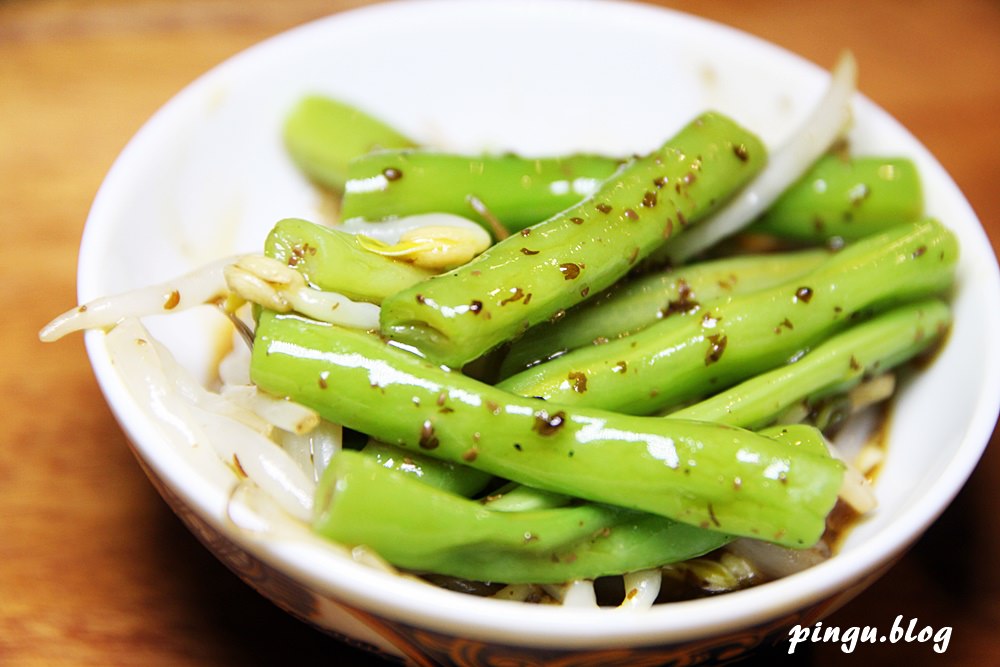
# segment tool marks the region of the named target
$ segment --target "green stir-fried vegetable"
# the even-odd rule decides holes
[[[653,570],[677,581],[703,571],[701,589],[716,592],[760,581],[743,544],[818,554],[837,503],[864,512],[873,502],[860,474],[825,438],[831,406],[849,405],[859,385],[882,400],[894,384],[877,382],[942,341],[952,320],[947,300],[957,264],[957,240],[943,223],[924,216],[920,176],[909,159],[826,153],[803,173],[769,173],[768,152],[756,135],[719,113],[703,113],[649,154],[624,158],[578,154],[565,156],[457,155],[422,147],[390,126],[341,101],[311,95],[291,111],[283,133],[290,156],[306,177],[340,197],[344,223],[337,227],[291,218],[275,222],[260,256],[241,257],[166,284],[96,301],[60,316],[42,332],[43,339],[200,301],[222,305],[250,342],[250,394],[240,407],[187,381],[134,320],[119,327],[142,345],[121,367],[138,369],[135,385],[161,378],[148,394],[169,397],[171,384],[186,396],[170,403],[200,415],[219,433],[253,433],[225,462],[262,484],[292,516],[309,517],[316,533],[347,546],[367,546],[399,569],[511,585],[552,584]],[[742,193],[761,175],[785,188],[766,212],[741,221],[748,234],[707,256],[664,268],[642,260],[669,257],[672,242],[722,210],[730,226]],[[776,251],[749,254],[740,240],[763,236]],[[247,300],[254,303],[253,331],[235,314]]]
[[[691,122],[658,150],[628,162],[585,200],[495,245],[473,261],[449,273],[403,290],[382,302],[381,332],[399,341],[418,347],[428,358],[457,368],[523,333],[531,326],[552,318],[622,278],[637,263],[689,224],[694,224],[728,199],[764,165],[767,151],[756,137],[720,114],[706,114]]]
[[[923,219],[920,180],[908,159],[822,157],[807,174],[792,178],[784,195],[749,229],[805,248],[771,254],[722,257],[642,274],[641,261],[729,200],[766,165],[766,149],[754,135],[717,113],[701,115],[652,153],[624,160],[586,155],[530,159],[514,155],[455,155],[419,148],[374,121],[365,144],[397,149],[360,152],[334,176],[313,171],[309,160],[298,160],[312,179],[344,189],[342,211],[351,222],[342,232],[298,220],[280,221],[269,238],[266,253],[302,273],[313,286],[382,304],[380,331],[362,331],[293,314],[260,312],[250,370],[257,387],[311,407],[324,418],[369,436],[367,446],[336,456],[318,485],[315,530],[335,541],[366,545],[399,567],[484,581],[550,583],[629,572],[693,559],[743,536],[803,550],[818,543],[845,481],[844,466],[812,425],[769,427],[791,407],[842,393],[911,359],[941,339],[951,320],[944,296],[953,279],[958,248],[954,236],[936,220]],[[350,236],[429,212],[460,215],[484,226],[501,239],[479,257],[441,275],[371,251],[378,248]],[[288,127],[300,144],[310,135],[300,107]]]
[[[952,281],[957,255],[957,244],[953,235],[935,221],[902,224],[858,242],[833,255],[811,271],[771,287],[735,296],[727,296],[705,302],[693,317],[665,318],[633,335],[601,345],[581,348],[504,380],[498,386],[513,393],[540,397],[561,403],[610,409],[633,414],[645,414],[694,400],[797,357],[832,334],[882,308],[942,292]]]

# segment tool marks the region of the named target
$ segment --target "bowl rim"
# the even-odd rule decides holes
[[[258,541],[232,529],[218,512],[221,495],[197,475],[181,475],[187,463],[163,444],[154,427],[143,419],[118,379],[100,331],[86,332],[86,348],[102,391],[139,457],[203,520],[272,566],[289,573],[308,585],[359,609],[372,609],[386,617],[451,635],[459,628],[463,636],[535,646],[639,646],[689,640],[747,627],[817,603],[850,587],[862,575],[879,570],[901,554],[941,514],[968,479],[987,445],[1000,413],[1000,373],[987,380],[964,438],[927,493],[904,510],[888,529],[868,540],[863,547],[843,553],[804,572],[725,596],[659,606],[641,613],[611,613],[605,609],[550,608],[478,598],[395,577],[337,557],[336,577],[322,571],[332,562],[313,548],[294,543]],[[552,0],[542,3],[520,0],[470,3],[459,0],[421,0],[375,4],[321,18],[266,39],[217,65],[183,89],[148,120],[119,155],[98,192],[85,226],[79,259],[78,280],[80,300],[93,299],[100,252],[112,230],[116,193],[129,186],[129,169],[149,137],[164,130],[174,115],[183,113],[221,71],[248,66],[304,32],[324,29],[331,23],[379,21],[406,12],[437,11],[465,17],[461,12],[518,11],[540,14],[584,7],[596,17],[605,12],[624,12],[652,20],[667,18],[772,51],[819,78],[827,74],[814,64],[770,42],[716,22],[670,9],[617,0]],[[986,234],[959,188],[918,140],[860,93],[855,100],[860,115],[882,116],[898,127],[935,170],[931,175],[965,208],[964,214],[977,223],[984,247],[971,249],[988,296],[1000,304],[1000,274]],[[1000,313],[984,312],[982,325],[1000,335]],[[997,366],[997,353],[989,351],[987,361]],[[963,262],[969,259],[969,250],[963,247]],[[505,613],[515,604],[518,613]]]

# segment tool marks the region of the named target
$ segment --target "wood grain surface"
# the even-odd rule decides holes
[[[53,315],[75,303],[76,252],[90,203],[107,169],[128,139],[155,110],[202,71],[263,38],[306,21],[366,3],[340,0],[0,0],[0,277],[4,320],[0,326],[0,378],[4,400],[0,425],[0,665],[174,665],[367,664],[367,658],[289,618],[236,579],[191,537],[147,483],[97,388],[78,336],[45,347],[37,341],[37,330]],[[728,0],[710,3],[665,1],[661,3],[747,30],[827,66],[844,47],[854,50],[861,67],[860,88],[918,136],[949,170],[981,218],[997,251],[1000,233],[1000,3],[990,0],[931,1]],[[897,615],[954,631],[947,654],[937,655],[928,644],[865,645],[848,656],[835,645],[800,646],[794,664],[1000,665],[1000,446],[997,435],[967,487],[942,518],[890,573],[827,622],[842,627],[872,625],[888,630]],[[780,649],[756,656],[770,664],[792,664]]]

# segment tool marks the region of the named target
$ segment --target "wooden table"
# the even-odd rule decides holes
[[[51,316],[74,303],[77,246],[88,207],[102,177],[125,142],[155,109],[202,71],[264,37],[316,17],[365,3],[345,0],[302,0],[275,4],[257,0],[4,0],[0,5],[0,267],[5,320],[0,328],[4,411],[0,439],[0,665],[238,665],[303,663],[360,664],[364,657],[290,619],[238,581],[187,533],[144,479],[97,388],[78,336],[43,348],[35,332]],[[861,89],[911,129],[950,170],[987,227],[995,251],[1000,244],[1000,121],[1000,5],[989,0],[942,2],[729,0],[715,3],[662,2],[751,31],[827,66],[844,46],[853,49],[861,65]],[[830,665],[859,663],[979,665],[1000,664],[1000,526],[997,520],[1000,455],[997,437],[961,496],[919,544],[885,578],[827,622],[838,626],[874,625],[887,630],[897,614],[954,631],[948,653],[940,657],[926,644],[862,646],[848,656],[832,644],[798,650],[802,664]],[[778,651],[763,657],[784,663]]]

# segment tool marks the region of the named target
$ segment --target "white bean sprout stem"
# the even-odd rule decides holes
[[[625,591],[625,598],[618,608],[623,609],[648,609],[653,605],[660,591],[662,580],[662,571],[657,568],[624,574],[623,579]]]
[[[70,333],[87,329],[97,329],[110,327],[123,318],[178,312],[194,306],[215,302],[224,298],[229,292],[223,274],[225,267],[237,261],[239,257],[230,257],[210,263],[184,275],[159,284],[140,288],[112,296],[99,298],[65,312],[54,319],[40,331],[40,339],[45,342],[52,342]]]
[[[563,606],[585,608],[597,608],[596,594],[592,580],[574,580],[561,585],[543,585],[543,589],[556,600],[560,602]]]
[[[262,255],[247,255],[224,267],[225,280],[230,290],[244,299],[281,313],[295,311],[319,321],[357,328],[370,329],[378,327],[380,308],[374,304],[354,301],[343,295],[335,292],[322,291],[308,287],[302,274],[279,261]]]
[[[291,516],[304,521],[311,521],[315,485],[283,449],[242,420],[234,419],[217,411],[216,400],[206,401],[201,397],[176,391],[177,382],[170,380],[187,373],[165,349],[155,344],[148,332],[136,318],[122,319],[107,335],[108,350],[123,380],[140,405],[168,438],[176,444],[191,447],[211,447],[222,462],[233,467],[268,493]]]
[[[769,207],[783,192],[803,175],[815,161],[825,153],[845,131],[851,120],[851,99],[856,89],[857,65],[851,52],[843,52],[832,73],[830,85],[812,112],[787,142],[772,153],[765,168],[732,200],[699,225],[687,230],[664,248],[665,255],[673,261],[679,263],[697,254],[748,225]]]

